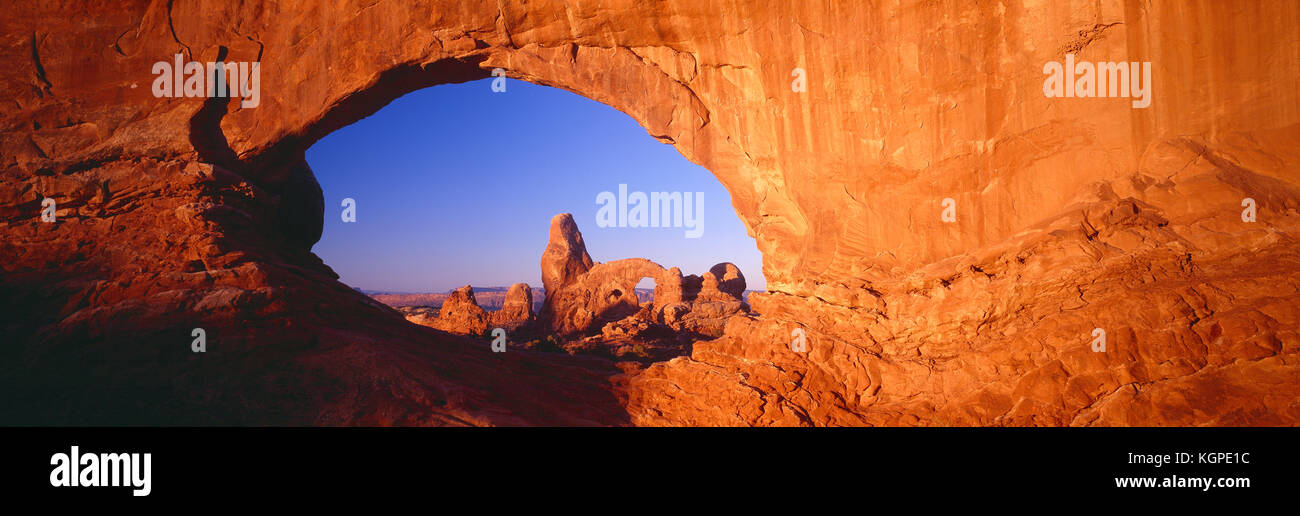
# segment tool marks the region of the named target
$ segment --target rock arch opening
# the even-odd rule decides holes
[[[692,340],[718,337],[724,318],[748,312],[744,281],[736,264],[746,266],[762,288],[759,253],[732,209],[725,189],[705,170],[684,160],[677,151],[648,136],[639,124],[607,106],[565,91],[510,79],[487,79],[418,89],[360,121],[329,134],[305,152],[305,159],[322,188],[324,214],[321,237],[312,250],[348,285],[402,312],[408,321],[452,333],[490,338],[496,328],[507,329],[512,343],[527,349],[562,350],[650,361],[688,353]],[[555,213],[581,221],[597,256],[615,261],[562,264],[571,275],[548,283],[546,251],[558,236],[545,228]],[[699,274],[688,278],[698,292],[703,277],[726,264],[740,284],[725,308],[712,299],[693,317],[695,295],[682,296],[681,268]],[[667,301],[659,300],[667,270],[654,261],[674,265]]]

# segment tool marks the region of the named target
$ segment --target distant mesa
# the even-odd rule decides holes
[[[398,309],[422,307],[437,308],[441,306],[453,290],[452,291],[419,293],[411,292],[388,292],[364,291],[365,294],[386,305]],[[487,287],[473,286],[475,298],[479,306],[489,311],[501,309],[505,304],[508,292],[511,287]],[[533,293],[533,301],[532,310],[535,314],[540,310],[542,301],[540,288],[528,286]]]

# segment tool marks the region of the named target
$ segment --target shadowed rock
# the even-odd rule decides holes
[[[713,275],[717,283],[716,288],[722,292],[730,295],[738,299],[743,299],[744,293],[746,289],[746,284],[745,277],[737,266],[729,262],[724,262],[716,265],[711,268],[709,272]]]

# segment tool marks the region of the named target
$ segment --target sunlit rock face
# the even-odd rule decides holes
[[[467,285],[452,291],[439,308],[439,314],[432,327],[448,332],[466,335],[482,335],[487,332],[488,320],[488,313],[478,305],[471,286]]]
[[[735,265],[728,262],[715,265],[702,276],[683,277],[678,268],[665,269],[660,265],[644,258],[627,258],[595,264],[585,250],[584,240],[570,213],[553,216],[547,247],[541,259],[542,277],[547,286],[541,317],[542,330],[566,340],[601,333],[610,338],[639,333],[657,322],[676,332],[709,337],[719,337],[728,318],[749,310],[743,299],[745,288],[743,275]],[[656,282],[652,299],[644,300],[636,294],[636,287],[645,278]],[[631,326],[616,323],[626,318],[632,318]],[[721,284],[717,278],[718,274],[725,278]]]
[[[27,2],[12,6],[0,24],[5,102],[0,104],[0,313],[3,423],[150,423],[813,425],[1292,425],[1300,419],[1297,349],[1300,180],[1299,6],[1293,3],[1064,1],[1032,2],[537,2],[482,5],[459,2],[169,2],[140,0],[113,6]],[[691,355],[632,372],[540,353],[501,361],[478,342],[425,331],[343,285],[309,250],[319,236],[325,206],[302,152],[317,139],[416,88],[489,76],[496,67],[514,78],[571,90],[618,108],[719,178],[761,252],[769,292],[751,295],[753,315],[729,318],[722,338],[696,344]],[[188,61],[261,62],[258,103],[154,96],[154,67],[179,53]],[[1150,106],[1136,109],[1128,98],[1057,98],[1044,95],[1044,66],[1072,56],[1083,62],[1152,62]],[[206,328],[209,352],[198,359],[189,350],[192,329]],[[58,222],[41,223],[42,201],[53,198]]]
[[[502,306],[499,310],[489,313],[489,322],[491,326],[509,329],[514,329],[536,320],[533,311],[533,293],[531,287],[525,283],[516,283],[509,288],[505,296]]]
[[[403,307],[399,309],[408,321],[458,335],[484,336],[492,329],[498,328],[512,330],[529,323],[535,319],[532,310],[532,290],[527,284],[518,283],[511,286],[507,291],[500,309],[488,312],[479,305],[473,288],[468,285],[452,290],[437,308],[426,306]]]

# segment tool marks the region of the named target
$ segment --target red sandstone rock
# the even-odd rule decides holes
[[[713,275],[716,283],[715,288],[737,299],[743,299],[746,288],[746,284],[744,276],[736,265],[728,262],[724,262],[716,265],[711,268],[709,272]]]
[[[533,321],[535,317],[532,310],[533,298],[531,287],[525,283],[516,283],[508,289],[503,306],[499,310],[489,313],[489,324],[493,327],[498,327],[511,330]]]
[[[553,291],[548,290],[544,307],[549,307],[549,329],[564,337],[582,335],[598,329],[605,323],[618,320],[636,313],[640,308],[642,303],[635,291],[636,286],[643,278],[656,278],[665,271],[661,266],[643,258],[630,258],[604,263],[597,263],[585,272]]]
[[[543,278],[552,277],[544,304],[543,319],[546,329],[565,339],[591,335],[598,330],[607,337],[639,334],[648,329],[643,325],[626,328],[618,321],[644,313],[644,321],[666,324],[674,330],[715,337],[720,335],[727,318],[749,309],[741,300],[745,282],[738,268],[729,263],[715,265],[713,269],[726,277],[728,293],[723,293],[713,272],[706,273],[703,279],[694,276],[683,278],[678,268],[666,269],[641,257],[591,265],[579,230],[568,214],[560,214],[553,219],[550,241],[543,256]],[[653,303],[644,304],[635,293],[635,286],[646,277],[656,281]],[[582,271],[561,275],[546,271]]]
[[[488,314],[477,304],[472,287],[467,285],[451,292],[439,308],[438,316],[432,327],[445,331],[465,335],[482,335],[487,331],[488,323]]]
[[[408,321],[424,326],[437,328],[438,308],[423,306],[415,306],[413,307],[398,307],[397,310],[403,314]]]
[[[124,2],[118,6],[19,1],[0,20],[0,86],[0,258],[0,404],[5,424],[205,424],[1092,425],[1291,425],[1299,422],[1300,274],[1300,98],[1293,81],[1300,73],[1300,5],[1292,3],[1074,1],[979,3],[738,3],[667,2],[506,3],[482,8],[451,2]],[[690,357],[626,371],[583,357],[484,353],[482,343],[405,324],[399,314],[343,286],[309,250],[320,233],[324,202],[302,152],[322,136],[417,88],[484,77],[497,66],[515,78],[572,90],[619,109],[718,177],[763,256],[768,292],[750,296],[758,316],[730,317],[720,339],[695,344]],[[1051,99],[1042,95],[1042,66],[1068,53],[1090,61],[1154,61],[1153,103],[1134,110],[1126,99]],[[178,53],[195,60],[261,61],[261,104],[153,97],[151,66]],[[580,242],[568,239],[542,263],[547,292],[594,267]],[[193,327],[208,328],[209,352],[201,361],[184,352]],[[57,201],[58,223],[38,221],[44,197]],[[1110,339],[1105,354],[1090,350],[1093,328],[1104,328]],[[807,331],[808,352],[790,351],[792,330]],[[1244,198],[1258,202],[1258,221],[1241,221]],[[79,377],[100,378],[113,389],[86,389]],[[807,91],[792,91],[794,69],[805,72]],[[955,222],[941,220],[945,199],[953,199]]]
[[[555,292],[592,268],[593,262],[586,250],[585,243],[570,213],[558,214],[552,219],[547,246],[541,260],[542,275],[544,287],[547,292]]]

